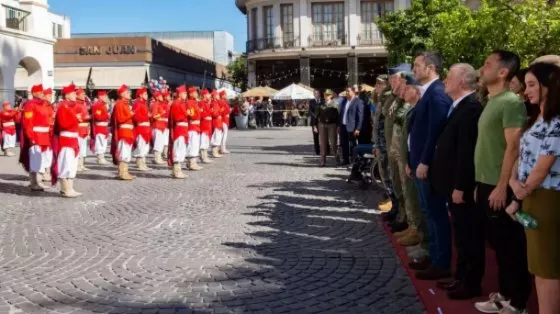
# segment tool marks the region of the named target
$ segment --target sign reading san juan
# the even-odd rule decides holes
[[[111,45],[107,46],[88,46],[80,47],[78,51],[79,55],[99,55],[103,54],[112,55],[135,54],[137,51],[136,46],[132,45]]]

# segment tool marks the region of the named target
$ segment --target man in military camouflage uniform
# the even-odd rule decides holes
[[[388,166],[387,150],[385,141],[384,126],[385,117],[383,114],[383,106],[388,100],[392,102],[392,94],[391,87],[388,83],[387,78],[388,80],[387,74],[378,76],[374,93],[375,111],[372,119],[373,123],[372,140],[374,151],[372,152],[377,159],[377,163],[382,182],[387,191],[389,198],[381,201],[378,205],[379,210],[383,212],[387,212],[391,210],[394,194]]]
[[[406,170],[408,162],[408,125],[410,116],[415,105],[421,97],[419,86],[414,77],[413,73],[402,73],[406,84],[402,91],[401,96],[404,101],[404,105],[396,111],[395,115],[393,131],[393,141],[392,150],[398,159],[398,172],[403,190],[404,203],[401,207],[406,213],[408,228],[404,231],[395,233],[399,244],[406,246],[414,246],[420,244],[420,249],[414,257],[418,259],[427,256],[428,240],[426,232],[426,226],[424,218],[421,211],[416,190],[413,179],[408,175]]]

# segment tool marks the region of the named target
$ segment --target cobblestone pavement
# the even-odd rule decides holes
[[[14,158],[0,157],[0,313],[236,313],[423,313],[423,308],[412,285],[382,229],[366,206],[376,201],[375,193],[363,191],[344,182],[345,169],[314,167],[318,159],[311,155],[310,130],[301,128],[254,131],[231,131],[230,149],[232,154],[208,166],[204,171],[191,173],[186,181],[172,180],[168,169],[162,166],[131,183],[113,180],[114,167],[90,165],[93,171],[78,176],[75,186],[85,196],[75,200],[60,199],[55,188],[37,196],[27,192],[24,173]]]

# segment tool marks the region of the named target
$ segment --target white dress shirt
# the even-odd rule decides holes
[[[347,113],[349,109],[351,103],[354,99],[355,97],[347,101],[344,111],[343,116],[342,124],[346,126],[347,124]]]
[[[437,77],[433,80],[421,86],[421,97],[423,97],[423,96],[427,90],[433,83],[439,79],[439,76]]]
[[[447,117],[449,117],[459,103],[465,98],[474,93],[474,91],[471,91],[466,94],[455,100],[452,104],[449,110]]]

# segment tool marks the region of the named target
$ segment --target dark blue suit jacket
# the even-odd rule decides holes
[[[349,107],[347,113],[347,119],[346,130],[349,132],[353,132],[356,130],[361,130],[364,118],[364,105],[361,99],[356,97],[351,101],[346,101],[343,107],[342,105],[340,114],[341,116],[341,123],[343,122],[345,106],[350,106]]]
[[[438,79],[431,84],[415,107],[409,125],[410,145],[409,164],[410,168],[414,171],[420,163],[427,165],[431,164],[435,150],[436,144],[445,124],[452,101],[445,93],[445,89],[442,81]]]

